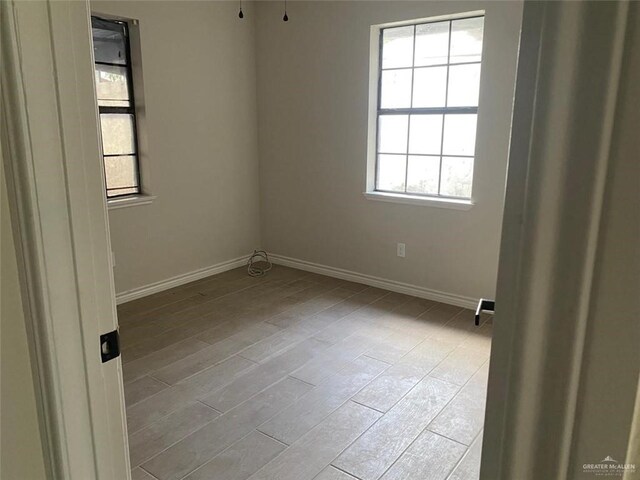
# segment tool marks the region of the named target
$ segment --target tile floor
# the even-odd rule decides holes
[[[480,327],[474,327],[472,311],[276,265],[264,278],[249,278],[241,268],[119,306],[119,314],[131,460],[134,479],[190,480],[474,480],[478,478],[492,322],[487,316]]]

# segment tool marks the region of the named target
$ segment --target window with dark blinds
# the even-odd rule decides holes
[[[141,193],[137,143],[136,120],[132,76],[128,26],[126,22],[92,17],[92,28],[95,63],[95,83],[99,112],[106,183],[106,196],[111,198]]]

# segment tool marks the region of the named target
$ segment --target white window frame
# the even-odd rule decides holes
[[[369,200],[416,205],[423,205],[447,208],[459,210],[470,210],[475,203],[473,196],[473,185],[471,198],[461,198],[436,195],[381,191],[376,189],[376,182],[379,102],[380,96],[380,79],[381,73],[380,66],[382,47],[381,36],[382,30],[390,28],[463,19],[477,17],[485,17],[485,10],[480,10],[412,20],[375,25],[371,27],[370,38],[370,54],[368,122],[367,153],[366,186],[363,195]],[[475,183],[477,152],[475,153],[474,164],[473,183]],[[484,52],[482,62],[484,61]]]

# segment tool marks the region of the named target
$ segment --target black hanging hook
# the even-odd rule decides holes
[[[283,21],[286,22],[289,20],[287,13],[287,0],[284,0],[284,12]]]
[[[242,8],[242,0],[239,1],[240,7],[238,16],[240,19],[244,18],[244,16]]]

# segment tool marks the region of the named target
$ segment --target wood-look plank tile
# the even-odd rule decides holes
[[[445,480],[454,467],[466,451],[466,447],[451,440],[428,431],[424,431],[416,440],[400,457],[386,473],[382,476],[382,480],[397,480],[416,479]],[[426,456],[425,452],[430,452]]]
[[[488,359],[480,368],[479,370],[474,373],[474,374],[468,382],[468,384],[472,384],[487,387],[490,362]]]
[[[415,297],[410,297],[408,301],[399,306],[396,310],[396,313],[412,318],[416,318],[420,316],[430,309],[435,307],[438,303],[431,300],[424,299]]]
[[[343,404],[360,389],[385,369],[388,365],[380,361],[364,357],[354,361],[344,369],[336,373],[302,397],[293,405],[258,428],[262,432],[288,445],[292,444]]]
[[[199,334],[206,328],[221,328],[225,323],[214,325],[206,318],[197,318],[182,322],[182,324],[178,325],[174,328],[167,330],[160,334],[142,341],[128,348],[123,348],[122,352],[123,360],[125,364],[150,354],[160,349],[168,347]]]
[[[162,349],[158,350],[149,355],[130,362],[123,365],[123,376],[125,384],[131,382],[149,373],[162,368],[175,362],[180,360],[209,346],[209,344],[193,338],[191,338]]]
[[[333,345],[353,334],[358,332],[370,325],[354,313],[341,318],[333,317],[321,313],[312,319],[316,321],[319,326],[318,331],[314,336],[316,339]]]
[[[236,443],[204,465],[187,476],[184,480],[245,480],[282,452],[287,446],[258,432],[254,431]]]
[[[328,466],[319,474],[312,480],[357,480],[356,478],[340,470],[339,470],[332,466]]]
[[[453,352],[456,347],[455,343],[435,339],[431,338],[427,338],[413,349],[397,363],[409,364],[419,366],[428,371],[434,368]]]
[[[416,385],[437,365],[453,350],[454,346],[450,344],[430,339],[426,339],[404,356],[399,362],[392,366],[370,383],[355,396],[353,400],[385,413]]]
[[[250,480],[310,480],[320,473],[333,458],[378,420],[381,414],[368,408],[349,401],[260,470],[250,477]]]
[[[415,347],[421,343],[423,339],[419,336],[406,334],[397,332],[393,332],[388,336],[380,341],[375,347],[365,353],[369,357],[378,359],[387,363],[394,363],[398,361]]]
[[[242,351],[262,338],[271,336],[280,330],[278,327],[264,323],[257,323],[259,324],[249,326],[235,334],[205,349],[154,372],[153,376],[169,384],[174,384],[209,367],[213,366],[234,355]]]
[[[139,467],[132,469],[131,474],[132,472],[132,480],[157,480],[157,479]]]
[[[474,436],[482,426],[483,395],[473,395],[486,390],[492,323],[484,314],[480,328],[474,325],[472,311],[276,265],[265,278],[249,278],[244,267],[206,278],[118,307],[121,330],[128,419],[134,464],[145,462],[131,471],[135,479],[156,478],[143,467],[157,468],[160,480],[197,479],[244,480],[248,479],[349,480],[443,478],[452,467],[446,453],[473,442],[448,480],[475,480],[478,476],[481,435]],[[329,424],[348,405],[373,413],[378,422],[352,443],[339,434],[345,445],[338,450]],[[459,392],[447,403],[447,387]],[[278,398],[278,385],[290,392]]]
[[[227,386],[200,399],[205,403],[222,412],[226,412],[268,386],[279,380],[312,359],[328,346],[314,339],[309,339],[302,342],[293,348],[257,366],[238,378]]]
[[[486,386],[472,383],[466,383],[454,398],[438,415],[428,426],[429,430],[468,446],[474,439],[483,427],[486,403]]]
[[[288,406],[312,387],[300,381],[290,378],[286,378],[226,413],[161,453],[142,466],[148,471],[161,480],[176,480],[180,479],[206,463],[218,454],[249,433],[277,413]]]
[[[476,349],[486,353],[490,353],[493,325],[492,320],[488,320],[478,327],[475,327],[470,331],[468,335],[461,344],[463,346],[472,349]]]
[[[130,361],[148,354],[154,348],[160,348],[201,333],[204,329],[213,330],[222,326],[227,322],[235,318],[239,318],[249,310],[255,310],[260,308],[266,303],[278,301],[289,292],[284,290],[285,286],[273,282],[257,285],[219,299],[209,300],[201,295],[194,299],[195,305],[177,314],[169,315],[160,320],[156,320],[151,331],[144,331],[133,345],[125,344],[123,348],[124,360]]]
[[[362,480],[377,480],[395,461],[454,396],[457,391],[458,387],[439,380],[427,377],[417,385],[370,429],[341,454],[332,464]]]
[[[482,432],[480,432],[464,456],[455,468],[447,480],[478,480],[480,475],[480,471],[482,447]]]
[[[149,397],[154,395],[167,388],[168,388],[168,385],[158,380],[148,376],[144,376],[130,383],[124,385],[125,405],[130,406]]]
[[[414,365],[406,364],[398,364],[391,367],[370,383],[354,396],[353,400],[359,403],[382,412],[386,412],[423,379],[426,374],[423,369]]]
[[[129,437],[129,445],[131,465],[138,466],[216,418],[220,415],[212,409],[199,402],[192,402],[156,422],[148,427],[135,433]]]
[[[437,366],[431,371],[430,376],[458,385],[464,385],[482,365],[486,362],[489,357],[488,353],[465,347],[459,346]]]
[[[442,303],[436,303],[432,307],[425,311],[420,317],[422,319],[431,322],[441,324],[445,323],[462,312],[464,309],[460,307],[455,306]]]
[[[352,292],[329,292],[316,298],[304,303],[284,312],[282,312],[266,320],[268,322],[283,328],[289,327],[298,323],[311,316],[317,314],[343,300],[352,294]]]
[[[240,355],[257,363],[262,362],[269,358],[290,348],[308,337],[309,333],[303,328],[299,328],[291,327],[277,332],[243,350]],[[271,325],[266,322],[265,325]],[[276,329],[279,327],[272,326]]]
[[[128,429],[130,434],[148,426],[181,407],[188,402],[194,400],[228,384],[245,371],[254,367],[254,363],[240,357],[231,357],[231,358],[201,373],[167,389],[132,406],[126,410]]]
[[[333,345],[327,349],[305,365],[291,373],[292,376],[306,382],[317,386],[329,376],[341,370],[346,367],[354,360],[368,350],[375,344],[376,340],[369,335],[359,334],[354,334]]]
[[[432,338],[439,340],[455,343],[459,345],[463,343],[468,337],[477,331],[478,327],[475,326],[473,312],[466,310],[461,310],[459,314],[458,314],[447,322],[438,326],[430,336]]]

